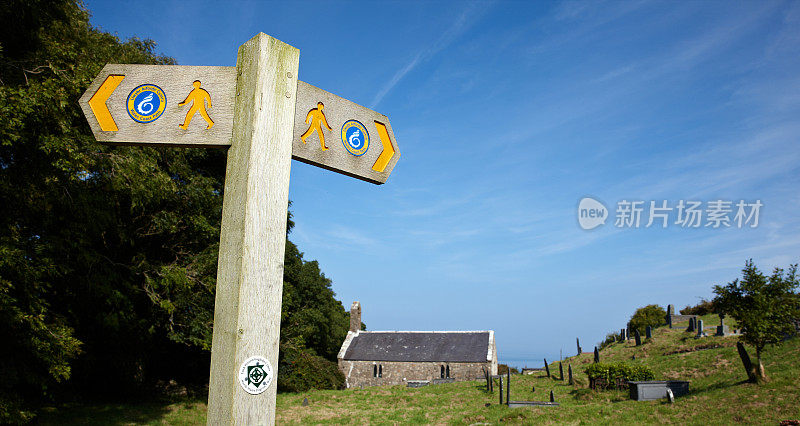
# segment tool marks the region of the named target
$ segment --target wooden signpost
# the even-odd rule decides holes
[[[237,95],[237,67],[137,65],[107,64],[90,85],[80,102],[97,141],[116,144],[221,147],[231,147],[235,120],[234,111]],[[376,184],[384,184],[400,156],[389,120],[386,116],[301,81],[296,81],[296,88],[285,94],[286,100],[294,109],[291,155],[294,159]],[[201,98],[204,91],[209,98]]]
[[[111,144],[228,147],[217,278],[208,407],[208,424],[274,424],[279,335],[290,167],[292,158],[379,185],[386,182],[400,155],[389,120],[385,116],[298,80],[299,50],[261,32],[239,48],[236,67],[128,65],[107,64],[79,101],[96,139]]]

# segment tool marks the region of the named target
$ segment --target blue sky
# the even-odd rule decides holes
[[[800,260],[800,3],[796,2],[206,2],[87,2],[94,25],[125,38],[133,35],[155,40],[161,53],[175,57],[181,65],[235,65],[237,47],[260,31],[300,48],[300,79],[389,116],[402,156],[386,185],[376,186],[294,161],[290,191],[296,227],[291,237],[309,259],[318,260],[346,309],[354,299],[362,301],[363,319],[371,330],[495,330],[501,362],[532,365],[541,359],[573,354],[577,336],[587,351],[609,331],[622,329],[635,308],[652,303],[682,307],[712,296],[711,287],[737,278],[746,259],[751,258],[765,271]],[[657,226],[636,228],[614,227],[615,208],[620,200],[667,201],[672,208],[681,200],[762,202],[758,226],[686,229],[672,223],[665,229]],[[586,195],[602,201],[612,215],[605,225],[587,232],[578,225],[577,204]]]

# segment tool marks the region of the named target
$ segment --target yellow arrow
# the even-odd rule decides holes
[[[102,131],[118,131],[118,128],[106,104],[107,100],[124,78],[124,75],[109,75],[89,101],[89,104],[99,124]]]
[[[383,172],[391,159],[392,159],[395,153],[394,147],[392,145],[387,129],[385,125],[379,122],[375,121],[375,123],[383,148],[382,152],[372,167],[372,169],[378,172]]]

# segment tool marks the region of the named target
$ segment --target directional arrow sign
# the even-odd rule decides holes
[[[136,65],[107,64],[81,98],[80,103],[96,139],[101,142],[130,145],[153,145],[230,147],[233,127],[236,80],[236,67]],[[377,184],[385,184],[400,155],[389,120],[386,116],[298,80],[296,93],[285,93],[287,97],[295,97],[295,115],[291,157],[297,160]]]
[[[381,114],[298,80],[292,155],[294,159],[378,184],[384,184],[400,156],[388,118]],[[320,126],[316,125],[321,118],[325,122]]]
[[[231,142],[236,71],[236,67],[140,65],[107,64],[80,99],[80,104],[97,141],[119,144],[142,145],[157,144],[191,146],[229,146]],[[191,109],[204,103],[205,111],[214,124],[210,129],[199,111],[194,112],[191,122],[185,129],[181,127]],[[199,89],[210,95],[207,99],[193,99],[185,105],[179,105],[192,93],[196,94],[194,85],[197,80],[201,83]]]

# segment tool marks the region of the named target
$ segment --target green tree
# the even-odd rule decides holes
[[[650,326],[654,328],[662,325],[665,323],[666,311],[658,305],[652,304],[637,309],[630,319],[630,323],[631,331],[638,330],[641,335],[645,335],[646,327]]]
[[[108,388],[110,382],[119,393],[138,391],[149,394],[155,381],[167,378],[204,382],[207,378],[213,316],[217,257],[225,165],[225,150],[204,149],[103,146],[94,140],[77,100],[106,63],[174,64],[175,60],[155,53],[155,42],[134,38],[124,41],[89,25],[89,13],[81,4],[68,0],[11,0],[0,3],[0,139],[0,340],[0,423],[30,419],[37,403]],[[286,248],[282,344],[290,343],[305,365],[325,365],[312,357],[333,361],[349,326],[346,314],[317,263],[304,260],[300,251],[289,241]],[[320,386],[337,380],[309,381]]]
[[[742,333],[741,341],[755,348],[757,362],[748,373],[751,380],[762,381],[767,379],[762,360],[762,353],[766,345],[778,344],[787,337],[795,333],[794,321],[800,311],[800,302],[795,291],[798,287],[797,265],[791,265],[787,271],[776,267],[769,278],[759,271],[751,259],[746,262],[741,280],[737,279],[725,285],[716,285],[713,290],[716,295],[714,302],[720,312],[730,316],[737,321]]]

